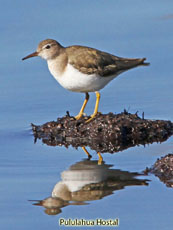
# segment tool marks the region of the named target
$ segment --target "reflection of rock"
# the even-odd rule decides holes
[[[97,118],[86,124],[84,120],[89,118],[85,117],[77,122],[73,117],[67,116],[62,118],[58,118],[57,122],[49,122],[41,126],[32,125],[33,132],[36,139],[41,138],[43,142],[49,145],[55,146],[56,145],[63,145],[67,147],[71,145],[74,147],[84,146],[88,146],[98,152],[109,152],[111,153],[119,151],[135,145],[142,144],[144,145],[149,143],[166,141],[165,140],[173,134],[173,125],[170,121],[154,120],[150,120],[142,119],[136,114],[130,114],[126,112],[116,115],[111,113],[103,115],[98,113]]]
[[[47,198],[35,204],[36,205],[40,205],[46,207],[46,214],[54,215],[60,213],[62,208],[69,205],[83,205],[87,204],[86,201],[99,200],[106,196],[113,194],[114,191],[118,190],[123,189],[127,186],[142,185],[147,185],[147,180],[141,180],[134,177],[141,175],[137,173],[132,173],[115,169],[110,169],[111,165],[104,164],[100,165],[97,164],[97,161],[90,161],[86,160],[77,163],[73,165],[67,170],[62,172],[61,175],[62,180],[56,184],[52,192],[52,197]]]
[[[157,160],[153,166],[149,169],[148,168],[144,171],[149,172],[150,172],[154,174],[163,182],[169,187],[173,187],[173,154],[169,154]]]

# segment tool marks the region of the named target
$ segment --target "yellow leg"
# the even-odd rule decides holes
[[[89,159],[93,158],[92,157],[89,153],[84,146],[82,148],[85,153],[87,154],[88,158]]]
[[[76,116],[75,117],[76,120],[79,120],[82,116],[87,103],[89,99],[89,95],[90,94],[86,93],[84,102],[78,115]]]
[[[100,153],[101,152],[97,152],[98,156],[99,156],[98,165],[101,165],[103,161],[103,159]]]
[[[94,112],[91,116],[92,117],[85,122],[90,122],[97,114],[98,113],[98,109],[100,98],[100,94],[97,90],[95,93],[96,93],[96,102]]]

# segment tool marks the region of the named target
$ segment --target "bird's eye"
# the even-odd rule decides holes
[[[49,45],[48,45],[44,48],[49,49],[52,47]]]

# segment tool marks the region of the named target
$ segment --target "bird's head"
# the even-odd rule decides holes
[[[61,52],[61,50],[64,48],[55,40],[51,39],[48,39],[41,41],[38,46],[36,51],[35,52],[30,54],[22,59],[23,60],[27,59],[32,57],[39,56],[44,59],[47,60],[53,59],[58,56]]]

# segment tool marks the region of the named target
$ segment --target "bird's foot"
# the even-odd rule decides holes
[[[83,116],[83,113],[80,113],[74,117],[77,121],[78,120]]]
[[[96,112],[98,113],[93,113],[87,121],[86,119],[86,123],[90,122],[92,120],[99,114],[101,114],[101,112]]]
[[[85,121],[85,123],[89,123],[90,121],[94,119],[95,116],[91,116],[88,120]]]
[[[89,161],[92,157],[85,147],[83,146],[82,148],[85,153],[87,154],[88,158]]]

